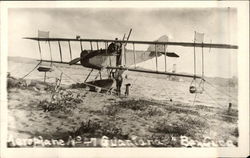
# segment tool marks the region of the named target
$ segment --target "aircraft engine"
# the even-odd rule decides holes
[[[80,59],[82,59],[80,61],[82,65],[83,65],[85,58],[88,54],[89,52],[87,50],[83,50],[80,55]]]

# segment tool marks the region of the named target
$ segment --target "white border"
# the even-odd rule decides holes
[[[75,2],[71,1],[55,2],[34,2],[28,1],[30,2],[1,2],[1,79],[1,153],[1,157],[7,158],[20,157],[89,157],[164,157],[222,157],[246,157],[249,153],[249,76],[249,41],[248,37],[249,33],[249,4],[247,1],[223,2],[214,1],[210,2],[206,1],[204,2],[190,1],[186,2],[182,1],[164,1],[152,2],[148,1],[144,2],[132,1],[95,1],[97,2],[89,1],[81,2],[77,1]],[[98,148],[37,148],[26,149],[24,148],[10,149],[6,148],[7,124],[7,103],[6,84],[7,60],[8,44],[6,39],[8,38],[8,16],[7,12],[8,8],[34,8],[32,7],[55,8],[75,8],[84,7],[103,8],[107,7],[124,8],[129,7],[138,8],[142,7],[155,8],[162,8],[169,7],[173,8],[178,7],[200,7],[198,8],[207,7],[236,7],[238,10],[238,38],[239,48],[238,52],[239,54],[238,58],[239,86],[239,125],[240,129],[239,146],[238,148],[173,148]]]

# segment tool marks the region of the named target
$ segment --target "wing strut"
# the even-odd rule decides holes
[[[51,62],[50,66],[52,66],[52,57],[51,46],[50,41],[48,41],[49,49],[50,54]]]
[[[62,63],[62,52],[61,48],[60,41],[58,41],[59,50],[60,52],[60,57]]]
[[[167,70],[166,57],[166,45],[164,43],[164,51],[165,57],[164,55],[165,67],[165,73]]]
[[[204,44],[203,43],[204,37],[204,33],[199,33],[195,31],[194,33],[194,77],[191,83],[189,88],[189,92],[192,93],[196,93],[194,94],[201,93],[204,91],[204,80],[205,82],[204,77],[204,53],[203,48]],[[196,42],[200,42],[202,43],[198,43],[202,45],[201,49],[202,53],[201,59],[202,63],[202,71],[201,80],[198,86],[196,84],[196,78],[198,77],[195,77],[196,75],[196,51],[195,47],[197,43]],[[196,99],[196,96],[195,97]]]
[[[98,42],[96,42],[97,48],[97,50],[99,50],[99,46]]]
[[[202,77],[204,77],[204,55],[203,46],[202,49]]]
[[[134,42],[133,45],[133,49],[134,61],[134,65],[136,69],[136,60],[135,47]]]
[[[156,43],[155,45],[155,50],[156,62],[156,70],[158,73],[158,63],[157,52]]]
[[[82,42],[80,40],[81,53],[83,51]]]
[[[93,71],[95,69],[91,69],[91,70],[85,80],[84,83],[86,83],[86,82]]]
[[[68,41],[69,49],[70,54],[70,58],[71,60],[69,61],[72,61],[72,53],[70,41]]]
[[[42,60],[42,55],[40,43],[40,40],[38,40],[38,44],[40,56],[40,60]]]
[[[93,51],[93,47],[92,42],[91,40],[90,43],[91,51]]]

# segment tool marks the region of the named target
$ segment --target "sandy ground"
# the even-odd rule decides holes
[[[179,82],[168,80],[166,76],[128,72],[128,79],[125,81],[131,84],[129,97],[119,97],[112,95],[87,91],[86,89],[73,89],[68,86],[77,82],[82,82],[88,74],[89,70],[82,67],[77,67],[65,65],[53,65],[54,71],[47,74],[47,83],[42,83],[44,74],[37,71],[33,71],[23,80],[17,79],[22,77],[32,70],[36,65],[38,61],[31,59],[24,60],[17,57],[8,61],[8,72],[16,78],[12,80],[11,87],[8,88],[8,135],[17,138],[31,138],[41,136],[45,139],[60,139],[67,140],[69,136],[76,137],[76,136],[100,138],[106,136],[111,139],[132,139],[136,136],[148,140],[160,140],[164,142],[165,138],[170,135],[179,138],[177,141],[166,139],[164,146],[171,147],[191,146],[186,143],[182,144],[181,138],[187,137],[200,143],[204,143],[204,139],[213,141],[220,146],[237,146],[238,142],[238,112],[237,97],[238,93],[237,86],[233,87],[228,86],[228,79],[208,78],[213,83],[214,87],[207,84],[205,86],[206,93],[197,95],[195,104],[193,104],[194,98],[194,94],[189,94],[190,79]],[[62,87],[59,93],[53,92],[55,78],[58,78],[63,71]],[[98,73],[94,72],[90,76],[89,80],[93,80]],[[228,113],[228,103],[232,101],[232,110]],[[220,91],[226,92],[233,97],[223,95]],[[205,145],[200,144],[199,147],[205,147],[212,146],[205,143]],[[124,86],[121,91],[124,92]],[[53,100],[51,96],[55,96]]]
[[[177,101],[164,101],[142,98],[132,97],[118,97],[114,95],[109,95],[101,93],[91,92],[84,89],[74,89],[62,87],[60,92],[56,93],[52,91],[54,85],[50,84],[45,84],[40,81],[32,80],[21,81],[29,85],[21,86],[14,86],[8,89],[8,134],[16,138],[31,138],[41,136],[47,139],[66,139],[70,136],[74,137],[78,135],[85,137],[101,137],[104,135],[110,138],[130,139],[134,136],[150,139],[160,138],[170,134],[178,137],[185,136],[201,142],[207,137],[218,143],[220,141],[232,141],[237,147],[238,141],[238,130],[237,126],[238,110],[232,109],[229,113],[226,108],[214,107],[210,107],[199,104],[193,106],[189,106]],[[58,97],[52,107],[52,94],[54,94]],[[169,143],[169,146],[174,146],[176,147],[183,146],[179,143],[173,144]],[[115,132],[117,130],[120,132]]]

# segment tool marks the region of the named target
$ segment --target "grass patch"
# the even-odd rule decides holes
[[[74,131],[70,133],[70,135],[75,136],[79,136],[86,137],[90,138],[91,137],[101,138],[102,136],[106,136],[112,139],[113,138],[124,139],[128,139],[128,134],[124,133],[120,127],[114,123],[110,122],[106,122],[99,120],[88,120],[86,121],[82,121],[80,127],[76,130],[72,130]]]
[[[118,106],[122,108],[134,110],[136,111],[137,110],[145,110],[149,105],[153,104],[152,102],[144,100],[139,100],[141,99],[137,100],[133,100],[133,99],[131,100],[119,101],[117,105],[115,106]]]
[[[208,123],[202,118],[197,116],[189,115],[179,115],[176,113],[171,113],[156,121],[154,126],[151,130],[151,132],[156,133],[169,134],[173,135],[178,136],[184,135],[192,138],[196,138],[197,140],[197,137],[201,136],[208,127]]]
[[[147,117],[145,118],[155,116],[160,116],[164,115],[166,111],[160,106],[159,108],[159,105],[148,105],[146,109],[137,113],[140,117]]]
[[[186,114],[199,115],[199,112],[197,111],[193,111],[195,110],[189,109],[192,107],[184,107],[180,104],[175,104],[177,105],[172,106],[174,105],[167,105],[166,104],[165,109],[172,112],[180,113],[178,114],[182,113]]]
[[[51,100],[46,99],[41,101],[40,102],[38,106],[39,107],[40,107],[45,111],[43,112],[54,111],[61,111],[65,113],[69,113],[77,107],[77,104],[82,103],[83,101],[80,96],[80,94],[74,93],[70,91],[62,91],[62,90],[58,93],[56,93],[52,94],[52,96]]]

